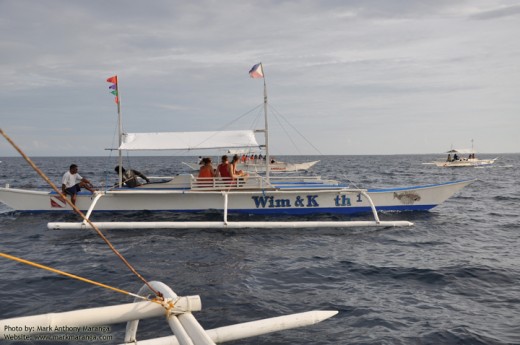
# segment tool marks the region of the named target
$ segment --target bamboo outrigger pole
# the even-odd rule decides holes
[[[108,239],[94,223],[84,215],[84,213],[73,203],[62,192],[36,165],[0,127],[0,133],[23,158],[50,186],[81,218],[95,231],[116,255],[130,270],[133,273],[141,280],[159,297],[161,297],[160,293],[152,288],[149,283],[124,257],[112,244]]]

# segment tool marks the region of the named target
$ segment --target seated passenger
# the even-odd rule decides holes
[[[212,163],[211,158],[207,157],[209,158],[203,158],[202,161],[202,165],[199,170],[198,178],[200,178],[199,180],[199,184],[209,185],[213,185],[213,180],[209,178],[214,178],[216,174],[216,172],[212,165]]]
[[[238,185],[238,180],[240,179],[244,179],[249,176],[249,174],[241,170],[237,170],[236,166],[239,160],[238,156],[236,154],[233,158],[232,162],[229,166],[229,173],[232,179],[233,180],[237,180],[237,187]]]
[[[217,175],[221,177],[224,180],[232,180],[232,177],[230,173],[229,166],[228,156],[227,155],[223,155],[221,159],[221,164],[218,165],[217,170]]]
[[[76,164],[72,164],[67,172],[63,175],[62,180],[62,195],[71,195],[71,202],[75,205],[77,197],[77,193],[81,191],[81,188],[84,188],[88,190],[92,193],[94,193],[95,189],[91,182],[87,179],[79,175],[78,171],[78,167]]]

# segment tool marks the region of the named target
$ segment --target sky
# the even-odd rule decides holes
[[[472,147],[483,153],[520,153],[520,3],[515,0],[353,0],[197,1],[157,0],[153,1],[91,0],[0,0],[0,127],[30,156],[102,156],[110,154],[105,150],[117,146],[117,108],[106,81],[109,76],[118,75],[124,132],[194,131],[262,128],[263,80],[249,78],[248,71],[256,63],[263,63],[269,103],[270,152],[279,155],[427,154],[444,152],[451,148]],[[0,157],[19,155],[4,139],[0,137]],[[170,155],[197,155],[197,152],[161,152]]]

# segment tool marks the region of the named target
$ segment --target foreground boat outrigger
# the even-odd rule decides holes
[[[161,293],[164,299],[159,303],[137,299],[132,303],[58,313],[22,317],[0,320],[0,339],[19,341],[32,341],[38,339],[46,341],[58,341],[89,342],[96,343],[108,340],[108,325],[127,322],[124,344],[140,344],[159,345],[163,344],[198,345],[211,345],[256,336],[273,332],[312,325],[336,315],[338,311],[328,310],[318,310],[276,317],[205,330],[198,322],[192,313],[201,310],[200,296],[179,296],[165,284],[153,280],[149,285]],[[137,328],[140,320],[155,317],[165,317],[174,335],[165,337],[137,341]],[[137,294],[144,295],[151,292],[145,284]]]

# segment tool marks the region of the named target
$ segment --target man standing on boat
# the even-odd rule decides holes
[[[78,167],[76,164],[72,164],[67,172],[63,175],[62,182],[62,191],[64,195],[71,195],[71,202],[75,205],[77,194],[83,188],[87,189],[93,194],[95,190],[91,183],[88,179],[84,178],[78,174]]]

